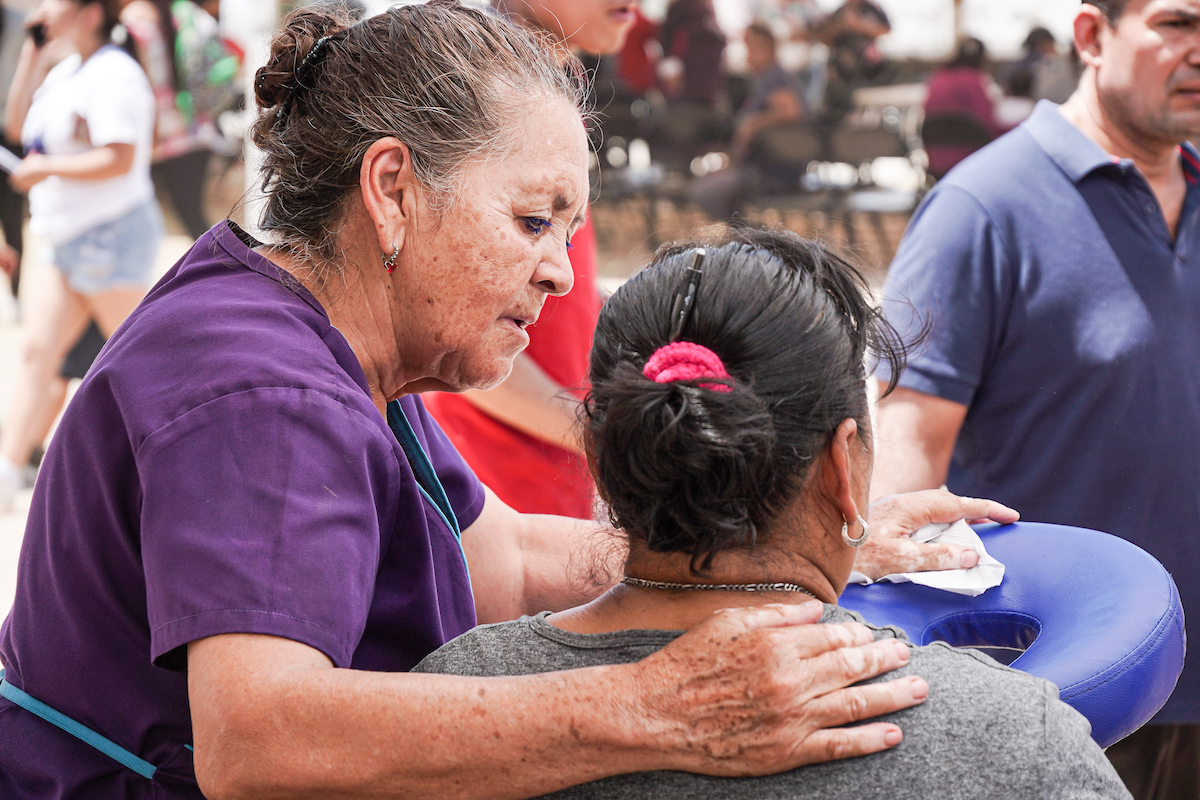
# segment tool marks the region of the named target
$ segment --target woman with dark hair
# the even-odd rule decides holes
[[[612,296],[600,315],[592,357],[586,443],[597,485],[630,546],[623,581],[587,606],[475,629],[426,658],[417,670],[476,676],[510,675],[624,663],[646,658],[716,611],[751,600],[789,605],[820,599],[827,623],[862,619],[835,605],[870,529],[863,517],[873,462],[864,359],[885,358],[899,374],[905,347],[867,299],[867,284],[851,266],[817,244],[790,234],[742,229],[710,245],[672,245]],[[915,648],[899,629],[872,627],[874,637],[905,643],[910,664],[887,677],[920,675],[931,683],[928,702],[889,717],[904,726],[905,739],[897,748],[877,756],[804,768],[764,778],[712,778],[676,772],[652,772],[614,777],[553,794],[559,798],[627,798],[1036,797],[1121,798],[1128,796],[1081,715],[1059,700],[1056,687],[979,655],[940,644]]]
[[[264,242],[228,222],[206,232],[111,338],[63,416],[34,489],[12,610],[0,631],[0,798],[27,798],[524,797],[638,769],[690,769],[714,774],[759,773],[890,748],[902,735],[894,724],[841,725],[919,703],[924,684],[912,678],[871,687],[849,685],[903,664],[907,649],[872,641],[862,625],[815,626],[815,609],[748,609],[708,621],[642,663],[509,680],[406,674],[422,657],[475,624],[587,600],[612,580],[577,568],[597,525],[560,517],[518,514],[485,490],[425,411],[418,392],[492,387],[506,376],[545,300],[572,287],[567,241],[583,222],[588,193],[581,64],[520,27],[446,0],[430,0],[354,23],[345,13],[302,8],[287,19],[254,83],[259,112],[252,136],[264,155]],[[1012,515],[994,504],[945,497],[907,505],[917,526],[939,517]]]
[[[149,173],[154,102],[147,80],[135,60],[110,39],[117,22],[117,0],[43,0],[26,21],[31,33],[23,48],[6,107],[6,132],[22,141],[28,153],[12,173],[10,182],[16,190],[30,193],[30,229],[48,245],[42,260],[23,281],[24,348],[19,374],[0,444],[0,509],[10,504],[32,453],[48,429],[57,406],[60,366],[92,319],[107,338],[138,304],[148,287],[161,229]]]
[[[928,80],[926,100],[924,104],[926,149],[929,160],[928,171],[937,178],[943,177],[951,168],[1004,131],[1005,127],[996,117],[996,104],[1000,91],[984,68],[986,50],[982,41],[971,36],[961,40],[951,61],[934,72]],[[958,136],[942,134],[942,130],[960,132]]]

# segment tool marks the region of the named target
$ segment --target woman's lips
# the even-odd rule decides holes
[[[524,333],[529,325],[531,325],[532,321],[524,318],[516,317],[504,317],[504,321],[517,330]]]
[[[524,343],[521,348],[527,347],[530,341],[528,332],[526,328],[529,323],[525,320],[509,317],[505,317],[504,321],[508,326],[512,333],[522,339]]]

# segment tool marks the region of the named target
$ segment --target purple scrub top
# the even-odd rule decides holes
[[[198,798],[189,746],[192,740],[186,685],[185,644],[215,634],[243,632],[281,636],[319,649],[338,667],[401,672],[476,623],[470,583],[459,541],[420,486],[402,447],[369,396],[365,377],[351,349],[312,295],[251,248],[253,240],[227,222],[205,233],[112,337],[65,413],[38,478],[22,548],[15,605],[0,631],[0,655],[11,683],[160,768],[153,783],[30,713],[0,698],[0,798]],[[485,491],[416,397],[399,401],[464,530],[479,516]]]

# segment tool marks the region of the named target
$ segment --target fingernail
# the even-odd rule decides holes
[[[894,646],[901,662],[906,662],[909,660],[910,652],[908,646],[901,642],[895,641]]]
[[[893,747],[900,743],[903,737],[902,732],[899,728],[894,728],[884,733],[884,742],[886,746]]]
[[[978,564],[979,558],[978,553],[972,550],[966,550],[960,555],[959,564],[959,568],[970,568],[975,566]]]
[[[911,678],[911,685],[910,690],[913,698],[917,700],[924,700],[928,695],[929,687],[926,681],[917,677]]]
[[[818,607],[824,606],[822,605],[824,604],[817,600],[810,600],[801,604],[800,608],[807,611],[810,611]]]

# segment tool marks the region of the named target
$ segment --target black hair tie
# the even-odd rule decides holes
[[[303,59],[295,72],[295,82],[291,92],[281,104],[277,112],[276,119],[281,120],[287,116],[296,95],[301,89],[306,87],[306,82],[314,69],[324,56],[330,42],[338,33],[320,37]]]

